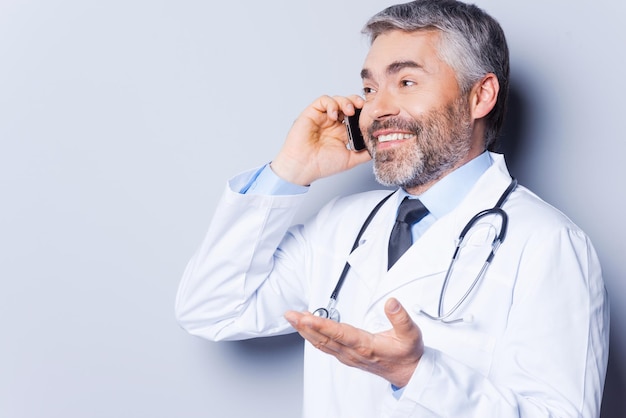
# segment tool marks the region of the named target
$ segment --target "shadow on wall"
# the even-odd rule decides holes
[[[511,80],[510,82],[506,117],[502,129],[501,135],[496,144],[496,152],[504,154],[509,172],[520,181],[521,184],[525,184],[524,180],[525,174],[523,169],[525,158],[533,147],[533,140],[527,132],[531,122],[529,103],[522,93],[523,89],[515,84],[515,80]]]
[[[522,88],[521,83],[516,84],[515,80],[511,80],[507,116],[504,123],[501,137],[496,147],[496,151],[505,155],[508,168],[513,176],[517,177],[521,184],[527,185],[532,189],[533,184],[527,184],[524,179],[532,179],[530,171],[532,168],[526,163],[528,159],[536,149],[534,141],[537,140],[529,135],[530,127],[538,123],[533,117],[531,98],[523,95],[523,91],[529,91]],[[618,318],[612,318],[611,323],[612,332],[611,332],[609,361],[602,405],[601,418],[626,418],[626,364],[623,353],[624,347],[619,347],[619,340],[613,336],[623,328],[622,323],[618,324]],[[610,282],[606,276],[604,282]]]
[[[303,352],[303,347],[304,341],[300,335],[294,332],[294,333],[278,336],[257,338],[253,339],[236,341],[229,342],[231,350],[235,358],[246,357],[259,362],[259,356],[263,358],[263,361],[280,361],[286,357],[297,356],[302,356]]]

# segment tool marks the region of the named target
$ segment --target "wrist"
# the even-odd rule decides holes
[[[308,175],[301,164],[283,159],[279,156],[268,165],[274,174],[283,180],[290,183],[301,186],[309,186],[315,179]]]

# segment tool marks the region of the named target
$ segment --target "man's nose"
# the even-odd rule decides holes
[[[366,105],[368,109],[370,117],[375,120],[393,116],[397,116],[400,112],[397,99],[392,93],[384,89],[380,89],[374,94],[366,100]]]

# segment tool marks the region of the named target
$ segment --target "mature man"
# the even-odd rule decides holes
[[[420,0],[388,8],[375,16],[364,27],[372,42],[362,70],[363,97],[320,97],[304,110],[292,127],[282,149],[271,164],[231,179],[202,245],[187,266],[177,297],[178,320],[189,332],[212,340],[243,339],[298,331],[306,340],[304,417],[386,417],[465,416],[480,417],[599,416],[608,348],[608,309],[599,263],[588,237],[565,216],[511,179],[501,155],[490,152],[502,123],[508,84],[508,50],[500,25],[477,7],[451,0]],[[374,191],[335,199],[303,226],[290,223],[313,181],[351,168],[372,158],[378,182],[399,187],[388,199],[388,191]],[[369,152],[349,151],[343,116],[351,116],[361,108],[360,124]],[[459,234],[465,238],[460,249],[454,250]],[[468,225],[474,215],[491,208]]]

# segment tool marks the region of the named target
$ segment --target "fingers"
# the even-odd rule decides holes
[[[330,96],[326,95],[320,97],[312,104],[311,108],[318,112],[325,114],[331,121],[338,122],[342,122],[345,115],[346,116],[351,116],[355,114],[355,108],[362,108],[364,101],[360,96],[356,95],[346,96],[348,97],[340,96]]]
[[[358,344],[363,339],[364,335],[357,329],[347,324],[338,323],[334,321],[315,316],[307,312],[303,313],[299,312],[290,311],[285,314],[285,317],[290,323],[304,338],[308,340],[316,347],[328,347],[331,340],[343,346],[353,346]],[[397,339],[401,340],[416,341],[421,341],[421,331],[397,299],[391,297],[385,304],[385,313],[391,324],[394,332]]]
[[[284,316],[300,334],[305,339],[320,351],[333,356],[339,361],[345,364],[380,376],[399,387],[405,386],[412,375],[423,353],[423,342],[418,328],[411,320],[406,312],[395,299],[390,299],[385,306],[385,310],[393,326],[390,330],[375,334],[346,324],[314,316],[310,313],[288,312]]]
[[[335,96],[334,98],[340,105],[342,110],[343,116],[353,116],[357,109],[361,109],[364,104],[364,99],[357,95],[352,95],[347,97]]]
[[[272,161],[271,167],[278,176],[289,182],[305,186],[309,185],[318,179],[336,174],[352,168],[369,160],[369,155],[365,153],[356,153],[348,150],[346,146],[348,141],[346,126],[342,123],[345,115],[353,115],[356,108],[363,107],[364,101],[358,95],[348,97],[338,96],[322,96],[317,99],[303,111],[293,124],[279,153]]]
[[[359,340],[362,336],[357,329],[347,324],[342,324],[331,320],[318,317],[307,312],[303,313],[299,312],[290,311],[285,313],[285,317],[296,330],[315,345],[319,345],[324,346],[328,345],[328,338],[340,344],[348,346],[358,344]],[[394,332],[398,339],[405,339],[413,341],[420,340],[421,331],[397,299],[391,297],[385,304],[385,313],[391,324]]]
[[[396,298],[390,298],[385,305],[385,313],[397,335],[402,339],[402,337],[413,338],[420,335],[420,330],[404,308]]]
[[[353,327],[347,324],[342,324],[329,319],[321,318],[313,315],[307,312],[303,313],[299,312],[290,311],[285,313],[285,317],[288,321],[300,334],[304,338],[317,348],[328,353],[336,353],[340,351],[342,347],[358,344],[358,338],[360,331]]]

